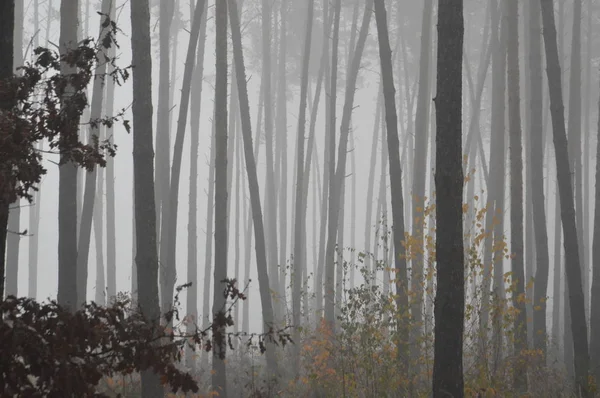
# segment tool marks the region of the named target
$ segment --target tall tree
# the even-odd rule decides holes
[[[137,271],[137,290],[139,306],[146,319],[157,324],[160,318],[158,284],[158,262],[156,228],[156,213],[154,193],[154,155],[152,125],[152,61],[150,31],[150,16],[148,0],[131,0],[131,33],[132,62],[135,67],[132,74],[133,88],[133,102],[132,106],[133,122],[133,159],[135,215],[135,260]],[[142,397],[162,397],[163,393],[160,378],[149,369],[141,374]]]
[[[187,264],[187,280],[193,283],[188,289],[186,303],[187,313],[192,316],[193,322],[188,323],[187,328],[188,333],[195,333],[198,317],[198,273],[197,224],[198,172],[198,158],[201,108],[201,97],[203,86],[207,15],[206,8],[206,2],[204,2],[199,41],[197,50],[195,70],[192,83],[192,88],[190,107],[191,114],[190,123],[191,127],[189,193]],[[186,358],[187,365],[193,369],[195,364],[192,350],[188,350]],[[190,3],[192,12],[195,4]]]
[[[301,88],[297,136],[297,152],[295,206],[294,245],[292,295],[292,300],[294,335],[294,340],[299,343],[300,339],[301,310],[300,306],[303,270],[306,266],[305,228],[307,205],[304,192],[306,186],[303,179],[309,179],[309,175],[304,175],[305,169],[304,160],[307,96],[309,73],[309,66],[312,38],[314,6],[314,0],[309,0],[307,6],[306,27],[302,60]],[[299,377],[300,367],[300,345],[296,344],[294,348],[294,375]]]
[[[0,59],[0,83],[4,86],[13,75],[13,61],[14,57],[13,53],[14,41],[14,23],[15,7],[14,0],[8,0],[0,3],[0,54],[5,54]],[[9,210],[10,203],[6,198],[0,197],[0,300],[4,299],[6,261],[6,250]],[[12,101],[3,95],[0,99],[0,109],[4,110],[12,108]]]
[[[269,279],[265,234],[260,198],[260,194],[256,164],[257,151],[253,152],[252,136],[249,104],[245,70],[242,47],[242,38],[236,0],[228,0],[229,12],[232,32],[234,60],[236,64],[236,75],[238,90],[245,161],[249,187],[252,221],[254,227],[255,245],[260,294],[263,316],[263,328],[266,332],[273,330],[275,321]],[[267,366],[271,375],[276,378],[278,373],[277,364],[273,344],[267,344],[266,348]]]
[[[394,262],[396,273],[396,304],[400,314],[408,310],[408,285],[406,257],[404,243],[404,208],[398,130],[398,123],[396,110],[394,81],[393,76],[392,55],[387,24],[387,14],[384,0],[375,0],[374,5],[378,36],[383,91],[385,103],[385,111],[389,165],[392,209],[394,257]],[[397,364],[401,366],[400,373],[404,375],[408,361],[408,331],[406,320],[398,319]]]
[[[507,76],[509,131],[510,165],[510,194],[511,206],[510,210],[511,228],[511,248],[513,255],[511,262],[511,276],[515,289],[512,295],[513,306],[517,311],[514,321],[514,354],[518,359],[527,346],[526,312],[524,296],[525,292],[525,284],[523,234],[523,181],[522,132],[520,106],[519,39],[518,19],[518,0],[509,0],[505,2],[507,17],[508,36],[507,49]],[[514,370],[514,386],[518,393],[525,393],[527,389],[526,371],[520,364],[524,361],[517,359],[518,363]]]
[[[411,314],[412,324],[410,340],[411,363],[415,365],[413,374],[420,374],[418,363],[421,355],[420,341],[423,318],[423,290],[422,286],[424,273],[423,264],[424,224],[425,193],[429,119],[431,97],[430,88],[430,70],[432,18],[433,12],[433,0],[424,0],[423,5],[419,69],[419,82],[415,121],[415,145],[412,187],[412,234],[414,241],[416,256],[412,259],[411,296]]]
[[[59,202],[58,261],[58,303],[68,308],[74,309],[77,302],[77,224],[78,220],[77,197],[77,168],[75,164],[68,161],[60,164],[59,173]],[[78,9],[79,0],[61,0],[60,16],[61,16],[59,48],[62,55],[77,46],[77,28],[79,24]],[[71,130],[63,134],[68,134],[77,131],[79,124],[79,117],[69,120],[66,128]],[[61,65],[61,73],[66,76],[76,72],[76,68],[63,61]],[[64,101],[71,95],[73,89],[66,88]]]
[[[549,85],[550,102],[556,161],[557,177],[560,199],[562,224],[564,233],[564,246],[567,263],[565,264],[569,297],[569,306],[571,314],[571,326],[573,337],[574,365],[577,389],[584,398],[590,396],[588,381],[589,360],[587,330],[582,282],[575,210],[569,161],[564,112],[561,72],[556,34],[553,4],[552,0],[541,0],[541,5],[546,61],[547,80]]]
[[[227,117],[227,75],[228,71],[227,48],[227,3],[223,1],[217,1],[215,7],[215,14],[216,36],[215,42],[216,50],[216,70],[214,110],[215,130],[215,228],[214,240],[215,248],[214,271],[214,288],[212,314],[213,312],[213,322],[218,320],[225,310],[225,298],[220,287],[227,275],[227,239],[228,235],[227,210],[227,148],[228,144]],[[226,341],[224,327],[222,326],[217,329],[213,329],[215,334],[213,340],[212,388],[222,397],[227,397],[225,356],[226,350]]]
[[[86,303],[87,291],[88,267],[92,225],[96,195],[98,170],[95,167],[93,170],[86,172],[85,187],[84,192],[81,221],[79,231],[77,257],[77,301],[78,305]],[[98,120],[101,116],[104,99],[105,85],[105,76],[107,68],[107,62],[100,62],[96,68],[92,94],[91,111],[90,116],[92,120]],[[106,24],[110,14],[111,0],[103,0],[101,7],[101,19],[99,37],[99,42],[103,41],[108,31],[109,24]],[[93,142],[99,139],[100,135],[100,126],[93,124],[89,126],[88,137],[88,142]]]
[[[591,291],[590,338],[590,351],[592,370],[596,380],[600,380],[600,98],[598,104],[599,113],[598,117],[597,134],[598,138],[596,160],[596,167],[595,204],[594,225],[592,246],[593,250],[593,275]]]
[[[6,262],[7,260],[6,279],[6,295],[18,295],[19,251],[21,240],[21,201],[17,199],[10,207],[9,213],[8,228]],[[23,28],[24,0],[15,0],[14,25],[13,67],[16,74],[16,68],[22,66],[23,62]]]
[[[464,257],[462,208],[463,186],[462,153],[462,59],[464,32],[463,0],[439,0],[438,11],[437,93],[435,100],[436,114],[436,210],[436,233],[437,285],[434,312],[435,316],[435,330],[433,380],[433,397],[464,397],[464,388],[462,355],[463,341],[465,293],[464,286]]]
[[[166,262],[162,263],[161,271],[161,304],[163,312],[170,310],[172,305],[174,288],[176,277],[176,248],[179,189],[183,148],[191,91],[193,73],[196,60],[197,44],[206,0],[197,0],[195,8],[186,57],[177,124],[170,179],[168,202],[162,204],[169,207],[168,216],[162,223],[163,227],[167,228],[166,245],[161,238],[161,257]],[[166,257],[162,252],[166,249]],[[163,236],[161,228],[161,236]]]
[[[532,176],[543,176],[544,159],[543,126],[543,102],[542,81],[541,22],[539,2],[530,2],[529,19],[527,23],[529,28],[529,63],[528,78],[530,87],[529,122],[529,129],[530,139],[529,152]],[[546,328],[546,301],[549,272],[549,254],[544,192],[544,178],[531,178],[532,204],[536,260],[536,272],[534,282],[534,290],[533,335],[534,349],[542,350],[545,358],[547,333]],[[559,297],[558,292],[555,292],[555,297]]]

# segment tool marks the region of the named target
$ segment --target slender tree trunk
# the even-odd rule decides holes
[[[66,308],[74,310],[77,304],[77,190],[77,166],[70,161],[61,165],[59,169],[59,198],[58,267],[59,271],[58,282],[58,303]],[[60,51],[62,55],[77,45],[78,8],[79,0],[62,0],[60,12],[61,17],[60,32]],[[61,74],[69,75],[75,72],[75,68],[71,67],[64,62],[61,65]],[[80,120],[71,120],[67,128],[71,129],[71,133],[77,131]],[[72,91],[69,87],[62,101],[67,101]]]
[[[343,184],[345,177],[348,138],[356,88],[356,82],[373,10],[373,0],[368,0],[365,4],[365,10],[356,48],[346,81],[346,88],[345,99],[340,129],[340,140],[338,150],[337,168],[330,182],[331,186],[329,200],[327,245],[325,254],[326,274],[325,301],[325,317],[329,324],[333,325],[335,320],[334,303],[334,271],[336,236],[339,217],[339,207]],[[334,35],[334,52],[335,58],[332,62],[332,70],[337,69],[336,39]],[[337,72],[333,72],[331,96],[333,97],[335,82],[337,78]],[[335,129],[331,129],[332,145],[330,149],[335,148],[333,140]],[[334,127],[335,118],[331,116],[331,127]],[[332,114],[334,114],[334,104],[332,100]],[[334,29],[334,33],[340,29]],[[335,158],[331,156],[330,161]]]
[[[79,230],[77,253],[77,305],[83,305],[87,300],[87,290],[88,270],[92,225],[96,195],[98,169],[95,168],[91,171],[87,171],[85,175],[86,176],[83,201],[81,222]],[[94,78],[90,117],[93,121],[100,118],[102,114],[102,108],[104,99],[105,81],[104,75],[106,74],[107,62],[100,62],[95,70],[96,77]],[[106,19],[106,15],[110,15],[111,0],[103,0],[101,8],[102,17],[102,21],[99,34],[99,42],[103,41],[107,32],[107,27],[103,26]],[[99,138],[100,134],[99,126],[90,125],[89,129],[88,140],[90,143]]]
[[[156,236],[156,212],[154,196],[154,157],[152,126],[152,62],[150,32],[150,17],[148,0],[131,0],[132,50],[132,63],[137,66],[133,71],[133,103],[132,107],[133,125],[134,184],[136,247],[136,265],[138,273],[137,283],[138,297],[140,309],[148,321],[158,325],[160,318],[158,284],[158,260]],[[159,377],[150,370],[142,372],[142,397],[163,397],[163,392]]]
[[[599,110],[597,132],[598,140],[596,158],[596,173],[595,204],[594,227],[592,247],[593,251],[593,276],[591,290],[591,297],[590,338],[590,350],[592,373],[596,380],[600,380],[600,99],[598,103]]]
[[[6,240],[7,247],[6,260],[7,264],[6,271],[6,296],[11,295],[18,296],[19,251],[21,239],[21,200],[17,199],[10,207],[9,211],[8,226],[8,232]],[[14,17],[14,32],[13,61],[13,69],[15,73],[19,72],[15,69],[23,65],[23,21],[24,7],[23,0],[15,0]]]
[[[198,160],[200,125],[201,105],[204,71],[204,63],[207,17],[206,2],[204,2],[201,22],[200,37],[195,63],[195,69],[192,82],[192,91],[190,107],[191,116],[190,121],[190,135],[191,139],[190,148],[189,204],[188,219],[187,260],[187,281],[192,283],[187,292],[186,303],[187,312],[193,322],[187,322],[187,334],[195,333],[198,320],[198,283],[197,214],[198,182]],[[195,362],[193,350],[186,350],[186,365],[195,370]],[[193,2],[189,7],[193,10]]]
[[[536,260],[536,270],[534,282],[533,313],[533,344],[534,349],[542,350],[544,362],[545,361],[547,333],[546,326],[546,302],[549,271],[549,254],[544,191],[544,179],[538,177],[544,175],[543,115],[542,68],[541,37],[542,36],[539,2],[530,2],[529,18],[528,25],[530,30],[529,35],[529,81],[530,87],[529,122],[530,143],[529,152],[531,167],[531,190]]]
[[[94,240],[96,259],[95,292],[94,301],[100,305],[106,305],[107,301],[105,296],[106,292],[106,279],[105,272],[104,249],[104,230],[103,226],[104,208],[104,168],[98,169],[98,176],[96,192],[96,197],[94,203],[93,225],[94,229]],[[100,140],[105,140],[104,126],[100,132]]]
[[[561,69],[558,54],[555,23],[554,19],[553,4],[551,0],[541,0],[544,39],[551,106],[557,169],[557,178],[559,186],[562,222],[563,226],[565,255],[569,263],[565,265],[569,295],[569,306],[571,313],[571,324],[573,336],[574,358],[574,365],[577,389],[584,398],[590,396],[588,384],[589,358],[588,349],[587,328],[585,314],[584,297],[581,280],[580,254],[577,236],[576,218],[569,163],[564,115],[563,97],[561,83]]]
[[[266,333],[274,330],[275,324],[269,279],[264,226],[260,198],[260,194],[255,159],[253,151],[252,136],[248,95],[243,57],[240,24],[235,0],[228,0],[234,50],[234,58],[236,65],[236,75],[237,79],[245,159],[249,188],[256,245],[256,255],[261,302],[263,313],[263,328]],[[267,344],[267,368],[272,378],[277,379],[279,372],[273,344]]]
[[[404,236],[404,210],[402,180],[402,173],[400,160],[398,128],[398,123],[396,111],[395,94],[393,75],[392,57],[390,45],[385,4],[383,0],[375,0],[375,14],[377,27],[384,99],[385,103],[385,113],[388,149],[392,213],[392,228],[394,251],[394,260],[396,287],[396,304],[399,309],[408,309],[408,281],[405,248],[403,244]],[[397,362],[400,367],[400,373],[405,377],[407,376],[408,350],[408,328],[405,320],[399,319],[397,342]]]
[[[0,60],[0,80],[11,79],[13,75],[14,65],[14,52],[15,4],[15,0],[0,1],[0,53],[5,55]],[[9,215],[9,202],[1,199],[0,204],[0,301],[4,300],[5,286],[6,255],[8,219]],[[0,102],[0,110],[11,109],[12,103],[3,98]]]
[[[207,199],[207,206],[205,246],[205,267],[203,293],[203,309],[202,314],[203,320],[202,324],[204,329],[210,325],[210,299],[211,279],[213,248],[212,239],[213,241],[214,225],[214,191],[215,187],[214,183],[215,175],[215,152],[216,148],[215,141],[215,122],[214,118],[211,130],[211,141],[209,167],[209,171]]]
[[[302,290],[302,270],[305,266],[306,249],[304,245],[305,237],[305,228],[307,205],[305,200],[306,196],[304,191],[309,179],[309,174],[305,175],[304,156],[308,79],[312,32],[314,8],[314,0],[309,0],[307,7],[306,25],[302,63],[301,86],[297,136],[297,168],[295,196],[296,200],[295,207],[294,244],[292,295],[294,341],[298,343],[294,345],[294,375],[298,378],[300,370],[300,334],[299,329],[301,321],[300,303]],[[286,190],[284,185],[281,190]],[[307,180],[305,185],[304,178]]]
[[[514,321],[514,353],[517,363],[514,370],[514,387],[518,393],[522,394],[527,391],[527,371],[521,358],[522,353],[527,347],[527,322],[524,296],[525,292],[525,281],[523,235],[523,167],[520,93],[519,52],[518,22],[519,18],[517,0],[510,0],[505,3],[507,18],[508,35],[507,52],[507,79],[509,126],[510,172],[511,183],[510,188],[511,250],[513,254],[511,261],[511,281],[515,286],[512,296],[513,306],[517,311]]]
[[[106,173],[106,223],[107,246],[106,267],[107,301],[111,300],[117,295],[116,284],[116,240],[115,189],[115,165],[113,157],[107,158]],[[107,117],[112,117],[114,112],[115,84],[114,79],[108,79],[107,83],[106,100],[106,107],[105,111]],[[111,143],[114,143],[113,131],[112,127],[106,127],[106,134]],[[116,7],[111,7],[111,19],[114,19],[116,15]],[[115,49],[112,47],[109,52],[110,56],[114,56]],[[113,69],[109,68],[109,74]],[[131,242],[135,242],[134,238]]]
[[[367,192],[366,203],[370,204],[373,203],[373,197],[375,174],[377,155],[376,157],[378,143],[379,131],[381,124],[381,119],[383,96],[383,82],[380,80],[375,110],[375,118],[372,136],[372,140],[370,156],[370,160],[369,175],[367,183]],[[365,265],[366,269],[371,271],[375,268],[371,262],[371,247],[372,241],[371,236],[374,226],[372,220],[373,208],[369,205],[366,210],[365,227]],[[378,244],[375,241],[375,246]]]
[[[171,83],[170,68],[171,45],[170,40],[171,27],[174,13],[174,0],[169,1],[161,1],[159,7],[159,73],[158,96],[155,143],[156,149],[155,188],[157,223],[157,235],[159,239],[159,250],[161,269],[166,264],[166,230],[161,232],[162,223],[167,226],[169,207],[163,204],[168,202],[166,196],[169,189],[170,167],[170,103],[170,87]],[[161,278],[161,289],[165,286]]]
[[[273,142],[274,138],[272,108],[273,108],[272,93],[272,84],[271,34],[272,12],[272,1],[268,0],[262,0],[262,62],[264,83],[264,117],[266,160],[266,196],[265,200],[267,211],[265,215],[267,247],[268,255],[269,272],[271,288],[275,293],[278,300],[281,300],[282,296],[285,292],[280,291],[278,260],[277,229],[277,207],[274,164]],[[278,319],[284,314],[277,314]],[[280,266],[285,266],[285,264],[280,264]]]
[[[433,379],[433,397],[464,397],[464,389],[462,356],[464,319],[464,260],[462,210],[463,184],[461,129],[462,121],[461,111],[462,95],[462,60],[464,25],[462,0],[439,0],[438,11],[437,95],[435,100],[437,133],[436,138],[436,190],[437,194],[436,217],[436,227],[437,289],[435,303],[435,333]]]
[[[427,156],[429,116],[431,98],[430,85],[430,50],[432,26],[433,0],[424,0],[423,5],[419,69],[419,83],[415,122],[415,161],[413,169],[412,192],[412,236],[414,240],[414,251],[416,255],[412,258],[411,277],[411,323],[410,348],[410,359],[412,366],[411,373],[414,377],[420,373],[419,359],[421,355],[421,348],[420,339],[422,331],[423,313],[423,255],[424,233],[423,229],[424,223],[424,208]]]

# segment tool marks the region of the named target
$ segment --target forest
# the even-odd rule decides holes
[[[0,396],[13,397],[517,397],[600,397],[600,2],[585,0],[0,0]]]

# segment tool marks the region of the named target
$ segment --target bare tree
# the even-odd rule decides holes
[[[135,66],[132,77],[133,83],[133,136],[135,223],[135,237],[138,303],[142,312],[149,321],[158,322],[160,317],[158,285],[158,260],[156,234],[156,213],[154,193],[154,155],[152,127],[152,62],[150,32],[150,17],[148,0],[131,0],[132,62]],[[163,392],[159,377],[150,370],[142,372],[142,397],[163,397]]]
[[[439,0],[438,11],[437,93],[435,100],[437,133],[436,138],[436,232],[437,284],[435,304],[435,331],[433,381],[433,397],[463,397],[464,391],[462,354],[463,340],[465,292],[464,287],[464,258],[462,209],[463,183],[461,130],[462,120],[462,60],[464,29],[463,8],[463,0]]]

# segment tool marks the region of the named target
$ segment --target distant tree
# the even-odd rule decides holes
[[[438,9],[437,94],[435,99],[437,132],[436,137],[436,235],[437,287],[435,301],[435,331],[433,377],[433,397],[464,397],[463,360],[463,343],[465,294],[464,283],[464,260],[462,206],[463,188],[462,149],[462,59],[464,32],[463,0],[440,0]]]
[[[384,0],[375,0],[374,5],[378,36],[382,81],[385,103],[386,124],[392,204],[392,220],[394,259],[396,274],[396,304],[400,314],[408,310],[408,302],[407,269],[405,247],[403,243],[405,232],[403,195],[398,130],[398,124],[395,99],[395,90],[393,76],[392,55],[387,24],[387,14]],[[408,331],[406,319],[398,319],[397,357],[400,373],[406,377],[407,364],[409,360],[408,353]]]
[[[541,0],[541,6],[543,26],[543,34],[545,47],[547,79],[549,87],[551,113],[556,161],[557,179],[560,197],[561,215],[564,234],[564,246],[567,263],[565,264],[569,302],[568,307],[571,313],[572,344],[574,355],[575,385],[580,395],[587,398],[591,395],[588,384],[589,359],[587,329],[580,262],[580,253],[578,241],[576,217],[569,160],[564,111],[561,72],[554,15],[553,0]]]

